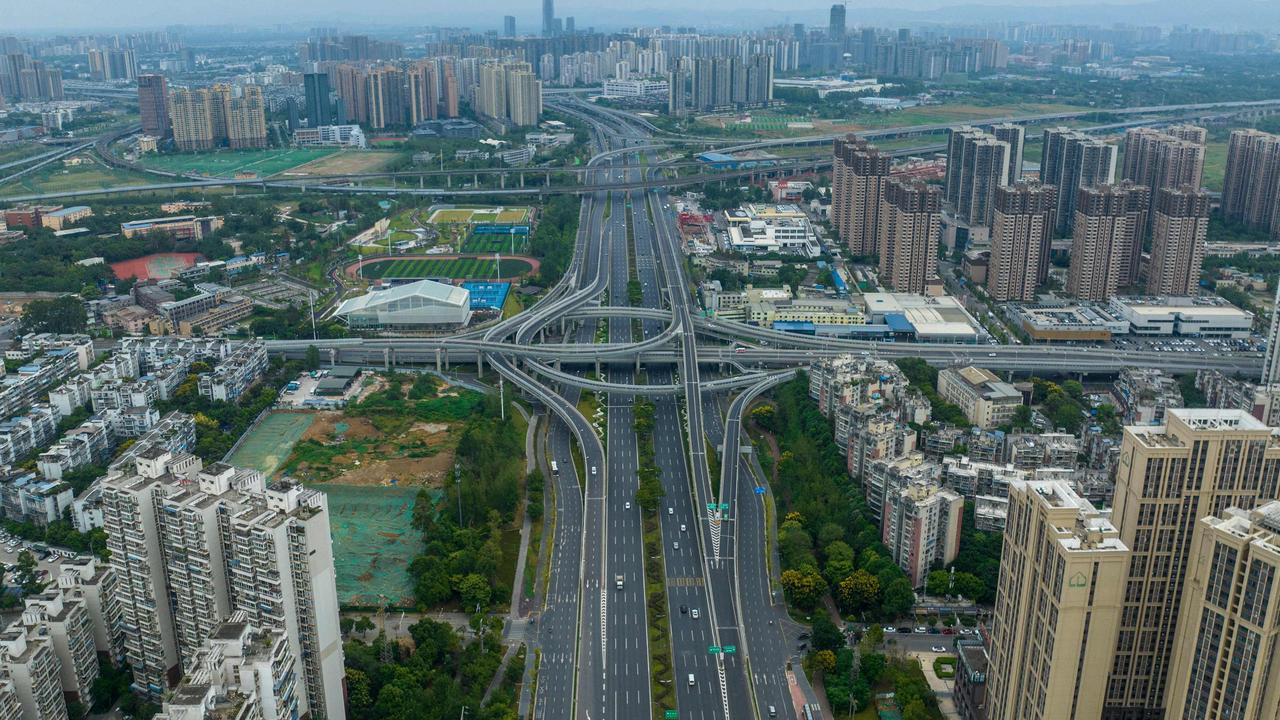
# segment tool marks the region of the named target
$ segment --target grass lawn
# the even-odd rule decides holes
[[[33,142],[25,142],[0,146],[0,164],[18,161],[57,150],[58,146],[48,146]]]
[[[279,149],[225,150],[197,153],[180,153],[144,156],[141,162],[147,167],[172,172],[227,177],[233,176],[239,172],[254,172],[263,177],[270,176],[333,154],[337,150],[330,148],[302,149],[291,148]]]
[[[0,187],[0,196],[8,196],[103,189],[119,186],[140,185],[157,182],[156,178],[140,173],[112,168],[96,163],[88,163],[71,167],[64,167],[59,163],[55,163],[22,177],[15,181]]]
[[[1210,140],[1206,145],[1203,179],[1203,185],[1211,191],[1221,191],[1225,174],[1229,144],[1225,142],[1219,142]]]
[[[945,656],[936,658],[933,663],[933,669],[936,676],[945,679],[952,678],[956,675],[957,658],[953,656]]]
[[[393,278],[413,278],[446,277],[454,279],[493,279],[499,275],[503,278],[508,279],[533,271],[531,265],[524,260],[503,258],[495,275],[495,264],[492,258],[476,258],[434,259],[398,259],[366,265],[361,272],[366,279]]]
[[[435,210],[427,221],[433,224],[458,223],[483,224],[519,224],[527,221],[530,210],[526,207],[507,208],[478,207],[474,208],[444,208]]]

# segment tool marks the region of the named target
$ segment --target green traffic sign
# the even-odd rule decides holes
[[[736,645],[727,645],[723,647],[723,652],[726,654],[734,654],[736,651]]]
[[[720,504],[720,509],[723,510],[728,510],[729,508],[729,504],[727,503],[724,503]]]
[[[664,713],[664,720],[678,720],[678,712],[675,710],[666,710]]]
[[[709,654],[717,654],[721,652],[721,647],[712,645],[708,649]]]

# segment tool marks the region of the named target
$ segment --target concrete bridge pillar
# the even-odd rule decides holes
[[[419,177],[419,186],[422,190],[425,186],[425,176],[421,175]]]
[[[484,367],[484,356],[482,352],[477,351],[476,357],[477,375],[478,379],[483,379]]]
[[[452,174],[446,175],[446,184],[448,188],[451,188],[452,184],[452,175],[450,175]]]
[[[443,370],[448,372],[449,366],[449,352],[447,348],[442,348],[443,360]]]
[[[479,186],[478,177],[478,173],[473,173],[473,184],[477,187]]]
[[[442,349],[437,347],[435,350],[435,360],[436,372],[442,372]]]
[[[384,371],[389,371],[391,368],[391,348],[383,348],[383,359]]]
[[[525,173],[518,173],[519,184],[519,188],[524,188],[525,184]]]
[[[550,179],[550,174],[548,171],[545,175],[545,185],[549,188],[551,184]]]
[[[337,348],[330,348],[328,352],[329,356],[329,363],[331,367],[337,364]]]
[[[601,373],[601,362],[598,356],[595,360],[595,371],[598,378]]]
[[[637,375],[640,373],[640,358],[637,353],[634,360],[634,374]]]
[[[506,175],[507,174],[503,173],[499,175],[500,183],[500,189],[505,189],[505,179]]]

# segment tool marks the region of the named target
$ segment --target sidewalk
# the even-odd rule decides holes
[[[938,702],[940,711],[945,718],[957,720],[961,717],[956,708],[953,697],[952,680],[940,678],[934,672],[933,663],[936,658],[952,655],[951,653],[917,652],[909,653],[921,663],[923,673]]]

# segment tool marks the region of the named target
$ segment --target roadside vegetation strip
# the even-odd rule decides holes
[[[638,398],[633,405],[633,419],[638,451],[639,484],[635,499],[642,512],[644,547],[646,608],[649,625],[650,679],[654,719],[663,718],[668,710],[675,710],[673,653],[671,645],[669,611],[666,593],[666,580],[659,510],[664,493],[656,464],[653,439],[654,405],[649,399]]]

